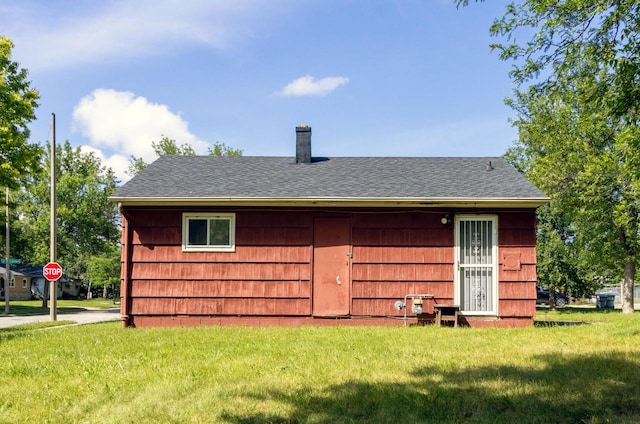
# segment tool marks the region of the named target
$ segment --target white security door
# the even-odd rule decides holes
[[[456,283],[455,300],[465,314],[472,315],[497,315],[498,292],[497,278],[497,216],[489,215],[461,215],[456,217]]]

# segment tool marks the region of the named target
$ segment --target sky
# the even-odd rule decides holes
[[[201,155],[217,141],[241,150],[245,156],[295,156],[295,127],[304,123],[312,128],[312,152],[314,156],[501,156],[518,136],[510,122],[515,113],[503,103],[515,88],[507,75],[512,65],[501,61],[488,45],[502,40],[490,37],[489,28],[494,19],[501,17],[509,0],[493,0],[458,9],[450,0],[0,0],[0,33],[14,40],[12,59],[28,70],[31,84],[41,95],[36,119],[30,125],[32,143],[44,144],[51,139],[51,114],[56,115],[56,139],[95,153],[124,182],[132,177],[125,172],[132,155],[150,161],[156,159],[151,144],[165,136],[190,145]]]

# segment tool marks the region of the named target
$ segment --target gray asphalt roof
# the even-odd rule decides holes
[[[275,198],[343,198],[347,199],[382,198],[464,198],[468,199],[485,198],[546,199],[545,195],[501,157],[350,157],[316,158],[309,164],[296,164],[294,157],[162,156],[150,165],[145,170],[117,189],[112,197],[114,201],[147,198]],[[493,165],[487,170],[488,161]]]

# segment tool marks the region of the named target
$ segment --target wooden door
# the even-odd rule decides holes
[[[350,235],[351,231],[350,220],[346,218],[316,218],[314,222],[313,279],[313,316],[347,316],[350,311],[350,269],[351,247]]]

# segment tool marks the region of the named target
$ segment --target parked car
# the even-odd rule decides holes
[[[537,297],[536,304],[549,304],[549,298],[550,290],[548,289],[542,288],[538,286],[537,289]],[[556,307],[562,308],[570,302],[569,297],[563,293],[554,290],[555,303]]]

